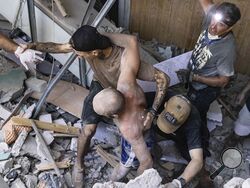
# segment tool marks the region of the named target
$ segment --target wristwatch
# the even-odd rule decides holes
[[[184,178],[180,177],[178,178],[177,178],[180,182],[182,187],[185,187],[186,183],[186,180]]]

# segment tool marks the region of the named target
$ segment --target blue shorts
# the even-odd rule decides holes
[[[139,162],[135,155],[135,154],[132,149],[131,145],[122,137],[121,138],[121,161],[120,161],[125,167],[130,168],[130,167],[137,168],[139,166]],[[153,146],[155,141],[154,138],[153,132],[150,130],[144,134],[144,138],[148,149],[149,149],[150,152]]]

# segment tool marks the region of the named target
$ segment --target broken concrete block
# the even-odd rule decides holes
[[[35,175],[25,175],[24,178],[24,180],[26,187],[31,188],[36,188],[37,183],[38,179]]]
[[[41,159],[37,152],[37,146],[35,138],[32,136],[28,136],[25,142],[22,147],[22,150],[20,151],[24,151],[23,152],[28,154],[33,157],[40,160]]]
[[[27,108],[24,113],[21,117],[25,118],[29,118],[27,119],[31,118],[33,112],[36,106],[36,104],[33,104]]]
[[[28,132],[24,130],[23,130],[18,137],[13,146],[11,152],[14,157],[17,157],[18,156],[23,145],[28,135]]]
[[[8,145],[4,142],[1,142],[0,145],[0,153],[3,153],[8,151],[9,149]]]
[[[20,178],[17,178],[12,184],[11,188],[26,188],[25,184],[24,184]]]
[[[45,122],[52,123],[52,118],[51,114],[44,114],[39,116],[39,121]]]
[[[134,179],[129,181],[126,186],[126,188],[139,188],[137,187],[149,188],[156,187],[154,188],[160,187],[160,186],[162,179],[159,174],[156,170],[151,168],[152,169],[145,170],[143,174],[139,176]]]
[[[0,177],[0,182],[1,188],[9,188],[9,186],[4,180],[1,175]]]
[[[26,81],[25,79],[25,83],[26,87],[32,89],[34,91],[39,92],[43,92],[45,89],[47,85],[47,82],[44,80],[39,79],[35,77],[32,77],[28,78]]]
[[[21,165],[22,173],[23,174],[28,174],[29,172],[30,166],[31,168],[31,163],[27,157],[22,157],[18,159],[17,163],[20,165]]]
[[[54,141],[53,132],[54,131],[44,131],[43,130],[42,135],[47,145],[49,145]]]
[[[67,125],[67,124],[63,118],[59,118],[61,119],[57,119],[53,121],[53,123],[63,125]]]
[[[77,142],[78,138],[72,138],[71,141],[70,150],[75,151],[77,151]],[[73,126],[81,129],[82,127],[81,123],[75,123]]]
[[[13,160],[11,157],[11,159],[3,161],[0,161],[0,173],[3,173],[5,170],[10,169],[13,167]]]
[[[6,120],[11,114],[11,113],[7,108],[2,105],[0,105],[0,118],[3,118],[1,119]]]
[[[0,161],[6,160],[10,158],[11,154],[10,152],[5,152],[7,153],[0,153]]]
[[[245,180],[239,177],[235,177],[233,178],[226,183],[223,187],[224,188],[234,188],[241,187],[241,186],[244,181]]]
[[[23,84],[23,82],[26,78],[25,72],[21,69],[20,68],[16,69],[13,69],[8,72],[0,74],[0,103],[8,102],[9,101],[13,99],[15,99],[21,95],[24,89]]]
[[[246,179],[242,184],[242,188],[249,188],[250,186],[250,178]]]
[[[94,188],[115,188],[113,187],[118,188],[125,188],[126,184],[124,183],[118,182],[114,182],[108,181],[110,182],[100,183],[95,183],[93,187]]]

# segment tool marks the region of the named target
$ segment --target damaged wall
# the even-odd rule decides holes
[[[153,0],[135,1],[131,0],[130,21],[130,32],[138,32],[141,38],[148,40],[154,38],[161,42],[165,42],[169,44],[173,44],[185,49],[192,50],[200,32],[203,13],[200,5],[197,0]],[[250,34],[250,24],[248,24],[250,16],[250,13],[247,8],[250,7],[250,0],[225,0],[228,2],[235,3],[240,8],[242,17],[235,27],[234,30],[238,47],[239,58],[236,66],[236,70],[244,74],[250,74],[250,65],[248,61],[250,58],[250,53],[248,53],[250,46],[250,38],[248,37]],[[224,2],[221,0],[214,0],[214,2]]]

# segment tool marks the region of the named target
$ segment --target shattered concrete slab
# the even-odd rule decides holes
[[[0,74],[0,103],[8,102],[9,101],[15,99],[21,95],[24,89],[23,84],[24,80],[26,79],[26,75],[23,69],[17,68],[18,69],[13,69],[8,72]]]
[[[10,111],[5,107],[2,105],[0,105],[0,119],[1,117],[4,121],[5,120],[11,115],[11,111]]]
[[[147,169],[149,170],[145,170],[143,174],[139,176],[134,179],[129,181],[127,184],[118,182],[108,182],[103,184],[99,183],[97,183],[92,187],[95,188],[111,188],[115,187],[124,188],[136,188],[140,187],[147,188],[160,188],[162,187],[161,183],[162,179],[158,173],[155,169]]]
[[[29,88],[34,91],[41,92],[43,92],[45,89],[47,85],[47,82],[44,80],[39,79],[35,77],[32,77],[28,78],[26,81],[25,79],[25,84],[27,88]]]

